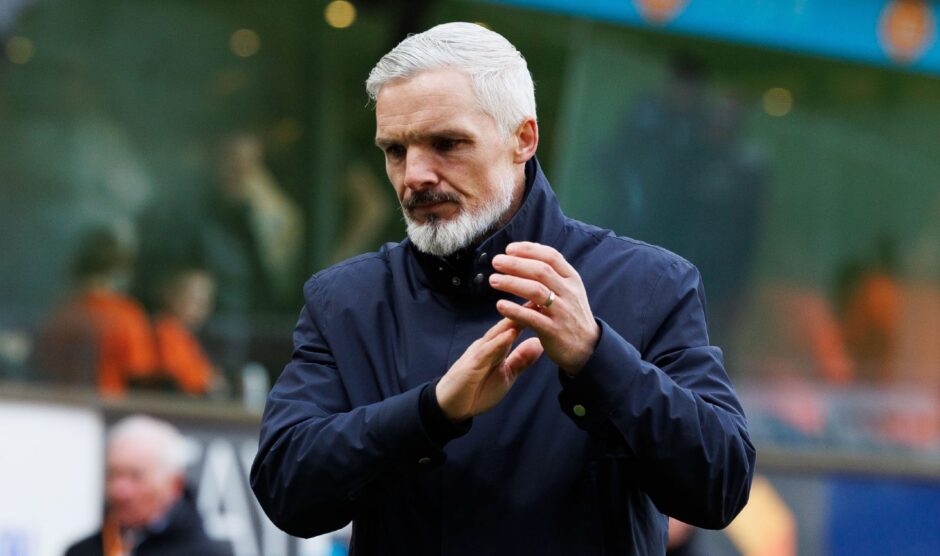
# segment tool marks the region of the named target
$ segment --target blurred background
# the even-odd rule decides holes
[[[172,420],[191,441],[191,477],[210,536],[231,541],[237,555],[344,554],[347,533],[302,542],[279,533],[262,515],[246,485],[265,394],[289,357],[304,279],[320,268],[405,235],[379,151],[363,82],[376,61],[406,35],[449,20],[475,21],[505,35],[527,58],[536,83],[542,141],[538,156],[569,215],[669,248],[694,262],[704,275],[713,344],[722,346],[760,456],[752,503],[726,532],[689,531],[676,524],[676,542],[691,554],[940,554],[940,148],[940,55],[937,2],[913,0],[491,0],[285,0],[277,3],[242,0],[0,0],[0,475],[0,556],[53,555],[100,524],[103,433],[109,422],[140,411]]]

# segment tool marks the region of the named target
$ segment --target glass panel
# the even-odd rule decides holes
[[[331,258],[327,251],[341,224],[335,216],[344,204],[339,188],[314,187],[342,168],[341,143],[325,154],[337,159],[328,168],[318,156],[327,137],[342,137],[343,120],[324,121],[323,114],[345,101],[341,85],[322,93],[318,79],[335,75],[338,64],[325,65],[322,44],[328,41],[342,51],[357,40],[367,54],[386,34],[361,25],[355,37],[326,25],[319,4],[295,2],[265,7],[249,2],[76,1],[14,2],[23,9],[1,6],[10,25],[2,34],[4,59],[0,69],[0,247],[6,261],[0,274],[0,376],[31,380],[42,377],[91,386],[110,394],[122,393],[128,385],[228,398],[240,394],[242,368],[249,362],[260,364],[265,373],[276,374],[290,355],[292,328],[302,302],[301,285],[312,269]],[[359,240],[370,248],[378,240],[375,233]],[[357,106],[365,104],[359,82]]]
[[[902,449],[928,454],[940,454],[940,182],[940,167],[930,136],[940,125],[940,83],[934,78],[689,39],[665,38],[586,24],[576,32],[561,136],[565,146],[557,150],[555,183],[570,214],[675,251],[699,266],[707,290],[712,341],[725,348],[729,368],[748,407],[754,435],[763,444],[837,447],[866,453]]]

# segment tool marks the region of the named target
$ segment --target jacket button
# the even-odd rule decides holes
[[[479,273],[473,279],[474,283],[478,286],[482,285],[485,281],[485,277],[483,273]]]
[[[478,262],[481,264],[485,264],[487,262],[488,258],[488,253],[484,252],[480,254],[478,258]]]
[[[461,280],[459,277],[455,276],[451,278],[451,284],[454,286],[460,286],[461,284]]]
[[[575,416],[580,417],[584,417],[586,414],[586,409],[583,405],[579,404],[577,404],[573,406],[572,411]]]
[[[423,457],[418,460],[418,464],[424,466],[428,465],[432,462],[431,458],[427,457]]]

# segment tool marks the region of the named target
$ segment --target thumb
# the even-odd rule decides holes
[[[480,361],[489,368],[497,367],[500,361],[504,359],[509,351],[518,334],[518,330],[511,327],[488,339],[484,338],[480,339],[481,343],[479,353]]]
[[[544,350],[539,338],[532,337],[519,344],[507,357],[504,364],[506,372],[512,377],[516,377],[533,364],[542,354]]]

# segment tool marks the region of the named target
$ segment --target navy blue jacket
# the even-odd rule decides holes
[[[191,493],[187,491],[183,498],[171,507],[164,523],[156,530],[147,531],[139,542],[133,549],[133,556],[232,556],[233,552],[229,542],[210,539],[204,531],[202,520],[193,502]],[[94,534],[74,544],[66,551],[65,556],[107,556],[104,552],[103,534],[100,530]]]
[[[721,350],[708,344],[701,277],[690,263],[666,251],[565,217],[535,159],[527,165],[526,200],[508,224],[479,245],[445,259],[420,254],[407,239],[317,273],[305,285],[305,304],[294,334],[295,353],[269,395],[263,418],[259,451],[251,470],[251,486],[268,517],[290,534],[307,537],[338,529],[353,520],[353,554],[541,554],[664,554],[667,514],[700,527],[719,528],[727,525],[746,503],[755,459],[743,412],[723,367]],[[498,407],[473,419],[469,432],[448,442],[432,432],[421,410],[421,394],[456,361],[466,348],[500,318],[494,302],[505,295],[488,287],[491,258],[519,239],[553,245],[579,271],[602,332],[593,356],[573,380],[544,356],[522,375]]]

